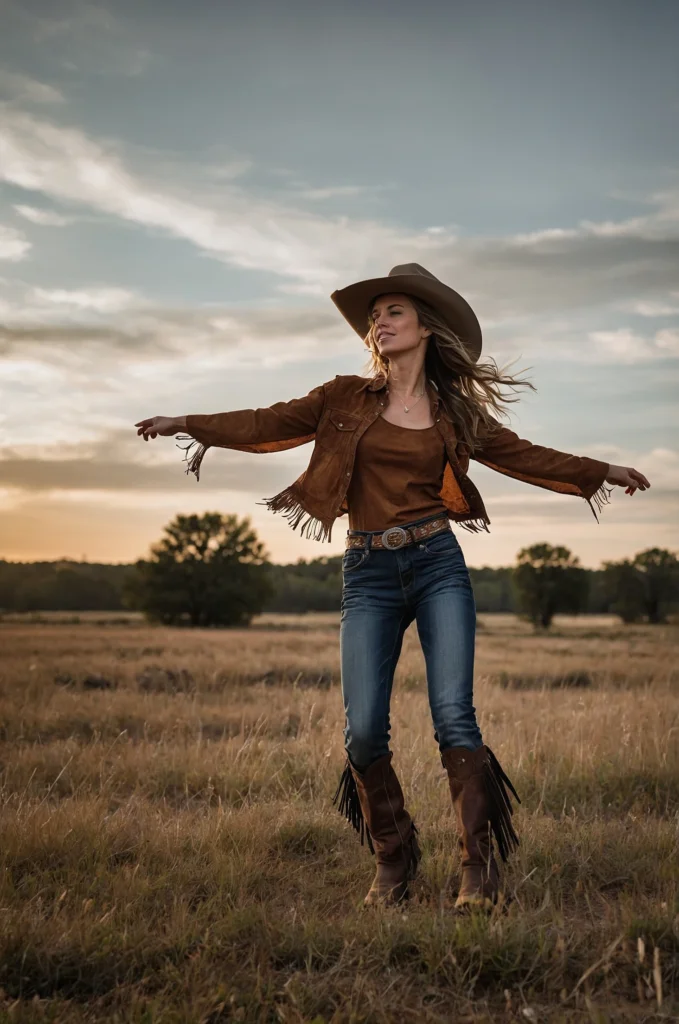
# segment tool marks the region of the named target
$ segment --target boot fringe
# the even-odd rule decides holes
[[[191,442],[185,446],[175,445],[186,453],[183,461],[187,463],[186,474],[194,473],[198,482],[202,460],[207,450],[211,446],[202,444],[198,441],[189,435],[178,435],[178,439]],[[191,450],[196,446],[196,450],[191,455]]]
[[[364,818],[353,773],[348,758],[332,802],[334,806],[339,798],[338,812],[343,815],[358,833],[361,845],[366,841],[371,854],[375,854],[371,837]]]
[[[301,504],[292,487],[288,487],[274,496],[257,503],[266,506],[272,513],[282,513],[294,531],[299,526],[301,536],[320,541],[330,541],[333,521],[324,521],[310,514]]]
[[[484,763],[484,773],[489,803],[489,819],[502,861],[506,862],[510,853],[519,846],[519,839],[513,827],[511,819],[513,811],[506,786],[507,786],[519,804],[521,802],[513,785],[503,770],[493,752],[486,746],[488,758]]]
[[[603,510],[604,506],[611,503],[610,496],[613,492],[614,488],[607,488],[603,483],[587,502],[596,521],[599,522],[597,514],[594,509],[592,502],[596,505],[600,515]]]

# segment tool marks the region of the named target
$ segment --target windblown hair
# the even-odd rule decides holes
[[[516,392],[524,387],[536,390],[528,379],[510,374],[506,368],[500,369],[492,358],[475,363],[460,339],[437,312],[426,302],[413,296],[408,296],[417,313],[420,324],[432,332],[428,341],[424,368],[427,379],[435,382],[441,403],[454,423],[459,438],[472,452],[481,436],[498,428],[498,418],[506,415],[505,406],[520,399]],[[381,355],[377,342],[375,323],[371,320],[365,343],[372,355],[367,371],[372,374],[389,372],[389,359]]]

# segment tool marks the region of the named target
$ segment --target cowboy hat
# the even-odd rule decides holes
[[[368,328],[371,304],[378,295],[390,293],[403,293],[422,299],[434,308],[461,340],[474,360],[479,358],[482,346],[482,336],[480,324],[472,308],[460,294],[440,281],[423,267],[415,263],[392,267],[387,277],[360,281],[332,293],[331,298],[344,317],[361,338],[365,338]]]

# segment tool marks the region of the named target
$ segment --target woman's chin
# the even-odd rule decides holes
[[[402,352],[407,351],[407,347],[396,344],[384,344],[380,349],[380,356],[387,358],[395,356]]]

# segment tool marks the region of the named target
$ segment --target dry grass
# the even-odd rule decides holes
[[[455,916],[452,910],[459,865],[445,777],[435,747],[416,632],[408,631],[391,706],[394,760],[421,833],[424,859],[408,912],[363,912],[359,905],[372,876],[372,859],[330,804],[343,762],[337,616],[263,617],[250,631],[184,631],[147,628],[129,616],[6,622],[0,626],[0,864],[0,1021],[289,1022],[677,1020],[679,919],[679,713],[678,628],[621,627],[611,619],[559,620],[550,637],[536,637],[513,618],[485,616],[479,633],[476,702],[481,728],[523,797],[516,821],[522,847],[504,875],[508,904],[488,918]]]

